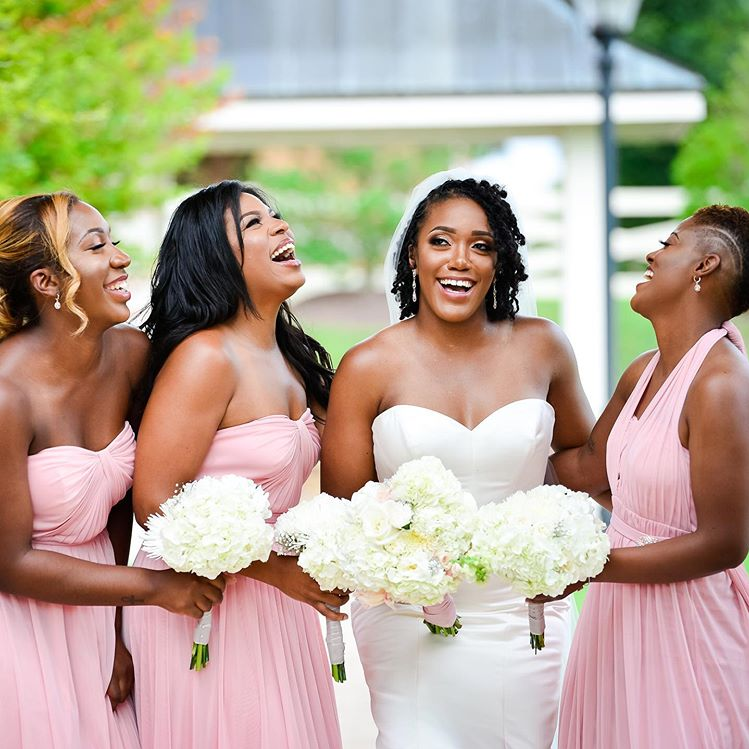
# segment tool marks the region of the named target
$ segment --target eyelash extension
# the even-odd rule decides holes
[[[666,241],[660,240],[659,240],[658,241],[663,247],[667,247],[671,245]]]
[[[105,244],[107,243],[100,243],[88,249],[91,251],[100,249],[107,245]],[[115,241],[111,242],[114,246],[116,246],[120,244],[120,240]]]

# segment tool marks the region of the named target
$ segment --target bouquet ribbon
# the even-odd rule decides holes
[[[457,611],[453,600],[450,595],[446,595],[439,604],[423,607],[423,612],[425,621],[438,627],[449,628],[453,626],[457,618]]]

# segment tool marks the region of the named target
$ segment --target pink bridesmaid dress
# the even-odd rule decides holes
[[[563,688],[559,740],[560,749],[665,749],[736,749],[749,746],[749,577],[742,566],[706,577],[672,584],[592,584],[575,635]],[[689,387],[712,346],[726,335],[743,351],[740,335],[732,324],[704,334],[677,365],[638,419],[634,415],[660,356],[655,353],[612,429],[607,446],[607,469],[613,496],[613,514],[609,532],[612,548],[630,547],[692,533],[697,526],[690,481],[690,455],[679,440],[678,423]]]
[[[0,679],[0,745],[15,749],[133,749],[140,746],[132,703],[128,700],[113,710],[106,693],[112,673],[115,644],[115,607],[100,606],[68,606],[0,593],[0,642],[4,643]],[[28,476],[33,512],[32,547],[99,563],[114,564],[114,553],[105,527],[112,507],[120,501],[132,484],[135,439],[128,424],[104,450],[93,451],[71,445],[48,448],[28,457]]]
[[[227,585],[223,602],[213,610],[209,665],[200,672],[188,670],[195,620],[151,607],[129,608],[125,613],[126,637],[134,659],[136,678],[134,696],[142,746],[146,749],[337,749],[341,742],[329,664],[322,639],[319,614],[309,606],[292,599],[274,587],[237,574]],[[320,440],[309,409],[297,421],[277,414],[217,431],[198,476],[236,474],[251,478],[268,492],[274,518],[298,502],[303,484],[319,458]],[[158,570],[165,565],[140,552],[134,564]]]

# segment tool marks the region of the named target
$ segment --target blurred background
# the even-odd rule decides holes
[[[714,202],[749,205],[749,0],[274,0],[0,0],[0,196],[70,188],[100,209],[133,257],[134,312],[148,301],[148,275],[169,215],[178,201],[195,188],[226,177],[256,181],[271,194],[294,229],[308,281],[291,302],[306,329],[322,341],[337,361],[348,347],[387,324],[381,261],[412,186],[435,170],[470,164],[504,184],[528,241],[530,271],[542,314],[561,323],[574,345],[587,394],[597,412],[605,405],[613,380],[638,353],[655,345],[648,323],[631,312],[628,301],[645,267],[643,258],[696,206]],[[338,689],[347,747],[374,745],[361,678],[353,664],[351,683]]]
[[[629,311],[628,300],[644,268],[643,257],[694,207],[710,202],[749,203],[749,0],[392,0],[4,0],[0,0],[0,193],[5,195],[69,187],[102,211],[134,257],[135,308],[147,301],[147,278],[169,215],[180,198],[199,186],[224,178],[250,179],[268,190],[295,231],[309,281],[292,302],[304,325],[339,358],[348,347],[380,328],[386,321],[381,267],[385,249],[411,188],[431,171],[472,164],[505,185],[529,244],[531,273],[542,314],[561,323],[575,346],[586,390],[596,411],[604,406],[613,381],[630,360],[654,343],[646,323]],[[611,58],[601,66],[605,46]]]

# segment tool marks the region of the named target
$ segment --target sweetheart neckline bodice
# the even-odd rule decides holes
[[[373,426],[379,419],[395,409],[409,408],[416,409],[438,415],[455,424],[468,432],[474,432],[483,425],[497,415],[515,406],[529,402],[537,402],[542,403],[551,410],[552,415],[554,415],[554,408],[545,400],[540,398],[530,397],[511,401],[497,408],[482,419],[473,427],[469,427],[458,420],[441,411],[427,407],[411,404],[396,404],[387,408],[378,414],[373,421]]]

